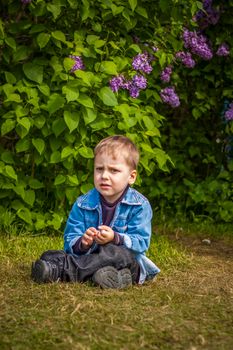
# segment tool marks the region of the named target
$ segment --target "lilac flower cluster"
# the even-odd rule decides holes
[[[205,36],[196,32],[192,32],[186,29],[185,29],[183,33],[183,39],[185,48],[190,50],[191,52],[192,53],[197,55],[203,59],[208,60],[212,59],[213,55],[212,51],[209,44],[208,45],[207,39]]]
[[[140,71],[146,74],[150,74],[153,68],[152,67],[150,64],[151,60],[151,57],[147,54],[149,53],[145,52],[144,53],[136,55],[133,59],[132,66],[136,71]]]
[[[75,62],[73,66],[70,71],[72,73],[76,71],[77,70],[84,70],[85,68],[85,66],[83,62],[81,57],[76,55],[69,55],[70,58],[74,59]]]
[[[220,12],[212,7],[212,0],[203,0],[203,10],[199,10],[195,16],[194,17],[194,21],[196,21],[199,25],[199,27],[203,29],[207,27],[212,24],[212,25],[216,25],[218,23],[220,16]]]
[[[147,85],[147,80],[144,76],[139,74],[135,74],[132,80],[127,80],[123,75],[119,75],[115,77],[110,80],[110,87],[113,92],[116,92],[121,88],[129,91],[129,93],[132,98],[136,98],[139,96],[140,90],[145,89],[146,89]]]
[[[177,52],[175,56],[176,58],[181,60],[181,61],[185,66],[189,68],[193,68],[195,65],[195,61],[192,57],[191,53],[189,52],[179,51],[181,52]]]
[[[225,113],[225,117],[226,121],[230,121],[233,120],[233,104],[232,102],[229,106],[229,108]]]
[[[217,56],[228,56],[230,52],[229,47],[226,43],[222,43],[218,48],[218,49],[216,53]]]
[[[27,4],[31,3],[32,0],[21,0],[22,5],[23,4]]]
[[[179,106],[180,105],[180,101],[178,96],[175,91],[174,87],[170,87],[172,86],[168,87],[167,87],[162,90],[161,89],[160,95],[163,102],[168,104],[172,107],[175,108]]]
[[[160,78],[163,82],[170,82],[172,72],[172,68],[171,66],[167,66],[161,73]]]

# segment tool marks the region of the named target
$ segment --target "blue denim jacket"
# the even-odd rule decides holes
[[[145,280],[153,278],[160,270],[151,260],[146,257],[145,253],[149,247],[151,236],[151,229],[152,209],[147,199],[136,190],[129,187],[125,195],[120,203],[118,203],[110,226],[114,231],[123,236],[123,244],[135,254],[135,257],[140,266],[140,276],[139,283],[142,284]],[[64,234],[64,250],[68,253],[74,254],[72,247],[88,228],[92,226],[97,228],[98,226],[102,224],[102,211],[100,201],[100,193],[94,188],[86,194],[79,197],[74,204],[68,218]],[[92,253],[98,247],[97,242],[91,247],[86,254]]]

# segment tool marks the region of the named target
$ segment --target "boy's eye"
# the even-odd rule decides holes
[[[120,171],[117,169],[112,169],[111,171],[112,173],[116,173]]]

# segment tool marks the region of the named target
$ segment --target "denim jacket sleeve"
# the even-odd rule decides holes
[[[124,245],[129,249],[138,254],[143,253],[148,250],[150,244],[151,234],[151,230],[152,210],[149,202],[145,201],[140,205],[133,208],[132,214],[127,224],[128,228],[127,229],[127,233],[123,234],[124,238]]]
[[[67,221],[64,233],[64,250],[68,253],[73,253],[73,249],[72,248],[75,243],[83,234],[86,230],[84,218],[84,213],[82,209],[78,207],[77,202],[75,202],[72,208]]]

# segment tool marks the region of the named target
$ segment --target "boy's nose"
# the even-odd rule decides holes
[[[102,178],[108,178],[108,173],[105,169],[102,173]]]

